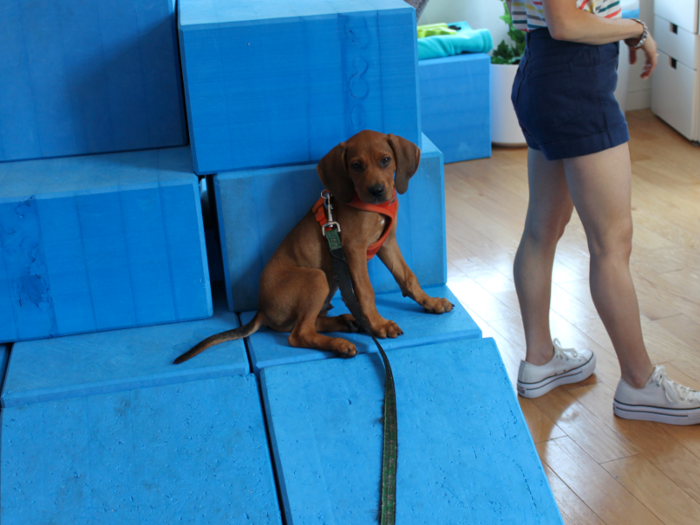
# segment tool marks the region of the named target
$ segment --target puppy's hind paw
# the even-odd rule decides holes
[[[341,317],[346,326],[345,332],[354,333],[360,331],[360,325],[351,314],[343,314]]]
[[[429,297],[421,304],[427,312],[432,313],[440,314],[445,313],[451,311],[454,307],[454,305],[446,299],[442,298],[435,298]]]
[[[334,341],[334,346],[332,350],[337,356],[345,358],[351,358],[357,356],[357,350],[354,344],[346,340],[337,337]]]

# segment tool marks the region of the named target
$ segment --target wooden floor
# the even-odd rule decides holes
[[[561,387],[540,398],[519,401],[566,524],[642,525],[647,524],[700,525],[700,427],[679,427],[617,419],[612,413],[612,398],[620,373],[614,350],[590,299],[588,276],[589,257],[583,229],[576,214],[559,244],[555,263],[551,318],[553,334],[566,347],[588,347],[597,353],[597,373],[583,383]],[[653,360],[665,366],[671,378],[700,390],[700,147],[691,144],[647,110],[627,113],[631,136],[630,148],[633,164],[633,213],[635,228],[631,268],[640,303],[645,339]],[[497,148],[490,159],[446,165],[447,240],[449,285],[483,330],[485,337],[495,337],[514,385],[520,361],[524,356],[524,337],[512,275],[512,265],[527,207],[526,149]]]

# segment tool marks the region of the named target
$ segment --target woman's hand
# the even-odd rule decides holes
[[[640,49],[646,56],[646,61],[640,78],[646,79],[650,77],[656,66],[658,61],[657,45],[650,33]],[[638,49],[629,48],[630,65],[636,63],[636,57]],[[638,39],[631,39],[624,42],[629,46],[635,45],[638,41]]]

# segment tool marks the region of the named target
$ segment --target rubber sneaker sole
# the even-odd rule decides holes
[[[637,420],[650,421],[674,425],[694,425],[700,423],[700,408],[690,409],[672,409],[640,405],[630,405],[614,400],[613,403],[614,414],[619,418]]]
[[[532,383],[525,383],[518,380],[517,385],[517,392],[521,397],[530,398],[537,398],[547,393],[558,386],[580,382],[588,378],[594,372],[596,365],[596,357],[594,353],[589,360],[578,367],[561,374],[550,376],[538,382]]]

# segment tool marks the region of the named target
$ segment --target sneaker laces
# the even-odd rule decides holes
[[[559,340],[556,337],[553,341],[554,351],[554,358],[567,360],[568,361],[579,361],[584,358],[579,355],[577,351],[573,348],[563,348]]]
[[[700,392],[679,384],[668,378],[667,373],[664,366],[656,366],[656,367],[651,377],[651,382],[655,382],[659,386],[663,387],[666,398],[671,403],[676,402],[677,398],[683,401],[700,401]]]

